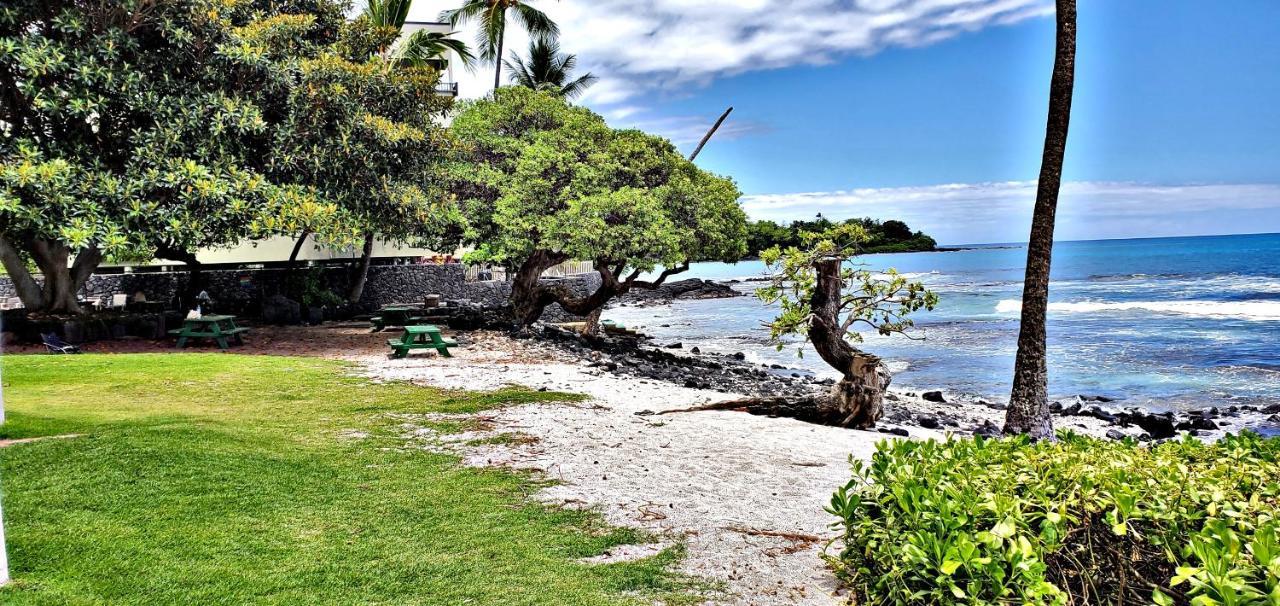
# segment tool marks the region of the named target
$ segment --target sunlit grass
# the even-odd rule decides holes
[[[11,604],[580,604],[652,603],[654,599],[687,600],[688,582],[669,572],[675,551],[641,562],[592,567],[574,562],[620,544],[644,540],[633,531],[606,527],[592,514],[544,508],[527,501],[536,483],[512,473],[461,468],[454,458],[406,446],[396,419],[383,413],[471,412],[512,403],[563,400],[571,396],[516,390],[487,394],[439,391],[405,384],[370,384],[338,363],[296,357],[162,355],[5,356],[3,369],[9,421],[0,431],[0,439],[78,433],[85,437],[34,442],[0,449],[0,468],[14,585],[0,592],[0,602]],[[341,437],[349,429],[370,435],[362,440]]]

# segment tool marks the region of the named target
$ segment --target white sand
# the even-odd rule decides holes
[[[405,360],[365,359],[371,376],[449,388],[488,390],[510,384],[590,395],[591,402],[574,405],[524,405],[483,414],[493,433],[517,433],[535,438],[510,444],[465,447],[455,440],[468,465],[534,469],[559,483],[537,494],[544,502],[599,509],[610,523],[639,527],[688,546],[682,572],[723,582],[727,592],[714,602],[732,604],[837,604],[835,579],[819,556],[824,543],[837,534],[828,526],[835,518],[822,510],[835,489],[849,480],[848,456],[868,457],[883,434],[823,427],[788,419],[759,417],[737,412],[703,412],[637,417],[636,412],[684,407],[730,397],[714,392],[687,389],[651,380],[618,377],[572,362],[554,349],[528,344],[498,346],[501,339],[492,337],[480,346],[461,350],[452,361],[429,355]],[[652,551],[623,549],[616,558],[651,556]],[[430,432],[410,432],[409,439],[431,441]]]

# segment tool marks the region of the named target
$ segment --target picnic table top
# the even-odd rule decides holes
[[[234,320],[236,316],[230,315],[204,315],[198,318],[186,318],[183,322],[196,323],[209,323],[220,322],[230,320]]]
[[[404,327],[406,333],[411,334],[418,334],[425,333],[440,332],[438,327],[430,325],[416,325],[412,326],[408,326]]]

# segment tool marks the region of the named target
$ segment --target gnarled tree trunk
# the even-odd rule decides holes
[[[519,267],[512,280],[511,302],[515,321],[518,327],[522,329],[528,328],[538,321],[549,302],[545,302],[539,280],[542,274],[548,269],[566,260],[566,255],[539,250],[530,255]]]
[[[0,261],[13,282],[16,293],[27,309],[32,310],[43,310],[46,304],[42,287],[31,274],[20,252],[9,239],[0,235]]]
[[[866,429],[873,426],[883,415],[883,397],[892,378],[878,357],[856,349],[845,340],[845,329],[841,326],[840,313],[843,284],[840,274],[842,260],[837,258],[824,259],[816,267],[817,281],[809,304],[813,315],[808,335],[816,351],[825,362],[843,374],[843,378],[833,387],[824,415],[842,426]]]
[[[355,274],[347,299],[348,303],[353,304],[358,304],[362,296],[367,280],[370,267],[375,237],[374,232],[366,232],[362,250],[362,255]]]
[[[633,288],[654,289],[662,285],[669,276],[687,271],[689,266],[687,262],[677,267],[665,269],[655,281],[639,281],[640,271],[636,270],[621,280],[618,276],[625,270],[625,262],[613,262],[605,260],[595,260],[594,266],[601,278],[601,285],[593,292],[584,296],[578,295],[562,285],[548,285],[540,282],[541,275],[548,269],[570,259],[566,254],[539,250],[531,254],[517,271],[513,280],[511,300],[518,330],[527,329],[539,319],[547,306],[557,302],[567,313],[588,317],[588,328],[599,320],[599,311],[613,298],[627,293]]]
[[[1035,439],[1053,439],[1053,432],[1048,400],[1048,375],[1046,353],[1046,323],[1054,226],[1068,131],[1073,90],[1076,35],[1076,6],[1074,0],[1058,0],[1056,54],[1051,84],[1045,143],[1028,247],[1018,344],[1010,402],[1004,429],[1005,434],[1026,434]]]
[[[77,293],[96,269],[102,258],[100,250],[93,246],[80,251],[76,254],[74,264],[71,263],[71,249],[61,242],[38,238],[20,243],[43,275],[43,284],[38,284],[26,266],[15,244],[7,239],[0,238],[0,259],[10,275],[20,299],[29,311],[78,314],[83,312],[77,300]]]

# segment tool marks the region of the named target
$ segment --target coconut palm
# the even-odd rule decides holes
[[[440,18],[454,27],[474,21],[479,23],[478,47],[481,59],[495,64],[495,89],[501,85],[501,79],[504,38],[508,23],[508,13],[535,39],[552,39],[559,35],[558,26],[545,13],[531,6],[531,0],[465,0],[461,7],[442,12]]]
[[[1010,405],[1007,411],[1004,433],[1027,434],[1034,439],[1054,439],[1048,401],[1048,378],[1046,354],[1046,320],[1054,226],[1070,117],[1074,79],[1076,36],[1076,0],[1056,0],[1057,19],[1056,52],[1051,83],[1045,142],[1029,241],[1022,302],[1021,320]]]
[[[508,60],[503,62],[510,74],[509,79],[515,84],[537,90],[549,90],[566,99],[572,99],[577,97],[596,81],[597,77],[589,73],[570,81],[571,73],[576,66],[576,56],[572,54],[562,54],[558,43],[554,40],[536,39],[530,43],[528,61],[523,59],[513,52]]]
[[[442,70],[447,64],[447,56],[449,52],[455,53],[463,65],[469,68],[474,64],[475,58],[466,43],[451,37],[458,32],[443,33],[420,30],[400,41],[399,46],[379,48],[379,54],[398,65],[427,66]],[[369,0],[362,15],[376,26],[402,32],[413,0]]]

